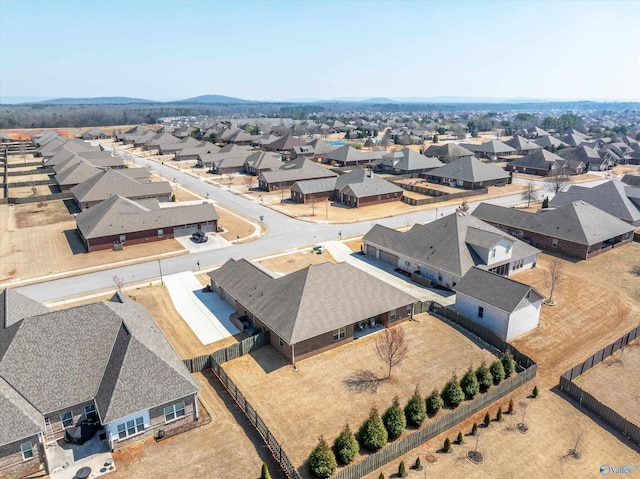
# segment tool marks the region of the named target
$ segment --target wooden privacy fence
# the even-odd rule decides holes
[[[640,425],[634,423],[621,416],[613,409],[601,402],[592,395],[582,389],[571,381],[598,364],[629,343],[640,336],[640,326],[635,328],[598,351],[592,355],[583,362],[564,372],[560,378],[560,390],[608,423],[618,431],[636,443],[640,445]]]
[[[37,202],[44,201],[73,199],[73,195],[70,191],[65,193],[58,193],[47,195],[41,195],[26,197],[19,198],[15,197],[8,197],[8,203],[13,204],[24,204]]]
[[[417,190],[426,190],[440,193],[437,196],[433,196],[429,198],[416,199],[405,196],[402,197],[402,201],[413,206],[436,203],[441,202],[484,194],[488,193],[488,189],[484,187],[474,190],[470,190],[458,193],[449,194],[436,190],[408,185],[401,183],[393,183],[407,190],[421,193]],[[426,192],[421,194],[427,194]]]
[[[232,344],[226,348],[218,350],[211,354],[199,356],[195,358],[183,360],[184,364],[191,373],[199,372],[204,370],[213,368],[214,362],[220,364],[231,360],[249,353],[269,344],[270,344],[269,335],[267,331],[247,338],[240,342]]]
[[[450,429],[474,414],[498,400],[534,378],[536,374],[535,364],[516,376],[510,378],[498,385],[493,387],[485,393],[478,396],[470,402],[462,405],[421,429],[411,433],[401,439],[389,444],[379,451],[368,456],[363,460],[344,469],[332,476],[335,479],[358,479],[368,474],[417,447],[436,436]]]

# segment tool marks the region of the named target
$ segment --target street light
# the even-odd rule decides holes
[[[161,285],[164,285],[163,280],[163,276],[162,272],[160,259],[158,259],[159,270],[160,272]]]
[[[341,241],[342,238],[342,233],[340,230],[338,234]]]

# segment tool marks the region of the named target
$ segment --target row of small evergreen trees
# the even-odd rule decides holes
[[[408,424],[414,427],[420,427],[427,417],[435,415],[445,404],[451,408],[455,408],[466,399],[470,400],[480,392],[485,392],[494,384],[498,383],[515,372],[515,361],[509,351],[500,359],[496,359],[488,368],[484,360],[475,371],[470,367],[459,382],[455,373],[440,392],[436,389],[424,400],[417,387],[405,406],[401,408],[398,396],[394,397],[392,405],[380,416],[377,409],[373,406],[368,417],[361,425],[356,436],[347,423],[330,448],[323,436],[309,456],[309,465],[312,472],[317,478],[328,478],[336,471],[338,461],[344,465],[349,464],[359,452],[361,446],[369,451],[377,451],[389,441],[395,440],[404,432]]]

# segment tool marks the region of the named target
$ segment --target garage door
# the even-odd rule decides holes
[[[202,224],[201,227],[201,231],[208,233],[214,232],[213,225],[214,227],[213,223],[208,223],[206,224]]]
[[[366,255],[375,258],[377,258],[377,248],[371,245],[366,245]]]
[[[197,225],[190,225],[192,226],[187,226],[182,228],[178,228],[174,229],[174,235],[175,237],[186,236],[190,235],[196,232],[197,230]]]
[[[380,250],[379,257],[380,260],[390,264],[396,267],[398,266],[398,262],[399,258],[395,255],[382,250]]]

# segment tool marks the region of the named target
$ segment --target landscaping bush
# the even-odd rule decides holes
[[[440,409],[443,405],[443,401],[442,398],[437,390],[433,390],[433,392],[427,397],[425,401],[426,405],[426,411],[429,416],[435,415]]]
[[[366,448],[374,451],[379,449],[387,443],[388,439],[388,434],[380,417],[376,408],[375,407],[371,409],[369,417],[362,423],[358,433],[358,438],[361,445]]]
[[[514,406],[513,399],[510,399],[508,407],[507,413],[511,415],[512,414],[514,413]]]
[[[263,463],[261,473],[260,479],[271,479],[271,477],[267,466],[266,463]]]
[[[349,464],[355,457],[358,453],[360,448],[359,444],[354,434],[350,429],[348,422],[334,442],[333,449],[336,457],[343,465]]]
[[[172,194],[171,198],[171,202],[176,202],[176,198],[175,194]]]
[[[422,398],[417,387],[416,388],[412,396],[408,401],[404,409],[405,416],[408,423],[418,428],[424,421],[426,417],[426,406],[425,402]]]
[[[532,392],[532,396],[535,398],[537,398],[539,394],[539,392],[537,386],[538,385],[534,386],[534,388]]]
[[[497,359],[490,364],[489,370],[493,378],[494,384],[499,384],[505,377],[505,371],[501,359]]]
[[[478,424],[475,422],[474,422],[472,427],[471,434],[475,436],[477,434],[478,430]]]
[[[382,414],[382,420],[386,430],[387,430],[389,439],[393,440],[399,437],[406,429],[406,419],[403,411],[400,405],[398,396],[395,396],[392,405]]]
[[[385,477],[383,473],[380,473],[380,474],[378,479],[385,479]]]
[[[471,367],[469,368],[460,381],[460,385],[467,399],[472,399],[479,391],[479,384],[475,374]]]
[[[501,359],[503,366],[505,377],[509,377],[515,372],[516,364],[510,351],[507,351]]]
[[[496,416],[496,420],[499,421],[502,419],[503,412],[501,407],[499,407]]]
[[[482,361],[481,365],[480,365],[476,371],[476,377],[478,381],[481,391],[484,392],[490,388],[493,383],[493,378],[489,370],[486,365],[486,361]]]
[[[491,418],[488,412],[487,412],[484,418],[484,426],[487,427],[491,424]]]
[[[322,436],[321,435],[319,442],[310,455],[308,460],[311,471],[317,478],[328,478],[334,473],[337,468],[337,464],[335,456],[333,452]]]
[[[407,473],[406,472],[406,467],[404,462],[402,460],[399,465],[398,471],[398,475],[401,477],[405,477]]]
[[[462,444],[464,443],[464,440],[462,432],[459,432],[456,440],[457,444],[461,445]]]
[[[454,373],[451,379],[447,383],[443,389],[441,396],[445,404],[453,408],[457,407],[464,399],[464,393],[458,382],[457,377]]]
[[[445,452],[449,452],[451,449],[451,442],[449,438],[446,438],[443,445],[443,451]]]
[[[419,470],[423,469],[422,468],[420,457],[417,457],[417,458],[414,464],[414,469]]]

